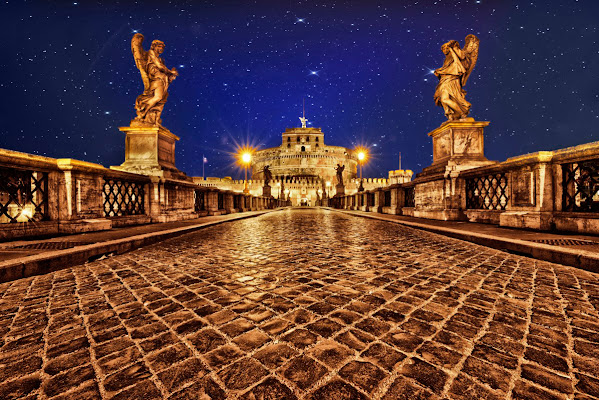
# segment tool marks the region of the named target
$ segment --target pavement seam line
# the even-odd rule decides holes
[[[547,244],[518,239],[514,239],[474,232],[465,232],[460,230],[438,226],[432,226],[409,221],[405,221],[387,218],[381,215],[371,215],[364,212],[358,212],[346,210],[330,209],[330,210],[353,216],[374,219],[407,226],[413,228],[430,232],[492,248],[502,251],[507,252],[509,248],[500,248],[494,247],[490,244],[484,244],[468,238],[472,237],[476,239],[490,243],[496,242],[505,245],[513,245],[527,248],[531,250],[528,257],[558,264],[568,260],[556,260],[548,258],[540,258],[543,254],[538,252],[547,251],[567,256],[576,259],[577,263],[568,265],[580,268],[597,273],[599,269],[590,270],[581,265],[584,258],[590,261],[595,261],[599,264],[599,255],[589,251],[564,248]]]

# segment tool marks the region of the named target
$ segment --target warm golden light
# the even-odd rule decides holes
[[[247,152],[246,152],[242,154],[242,161],[245,163],[250,163],[251,161],[251,153]]]
[[[359,147],[355,149],[355,152],[359,162],[362,163],[366,160],[368,155],[368,151],[367,149],[362,147]]]

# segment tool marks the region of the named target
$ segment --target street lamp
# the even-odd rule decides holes
[[[240,150],[239,154],[239,158],[241,163],[244,167],[245,171],[245,181],[243,193],[245,194],[249,194],[248,180],[247,176],[248,168],[251,162],[252,158],[252,153],[250,149],[246,148]]]
[[[331,183],[332,182],[328,181],[327,180],[326,185],[325,198],[329,198],[330,196],[330,189]]]
[[[357,155],[358,161],[360,168],[360,184],[358,190],[360,192],[364,191],[362,175],[362,167],[367,158],[368,153],[367,149],[363,148],[360,147],[355,150]]]

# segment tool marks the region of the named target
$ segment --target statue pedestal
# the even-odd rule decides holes
[[[113,169],[134,173],[183,180],[192,180],[187,175],[177,169],[175,165],[175,142],[181,139],[162,126],[129,126],[127,127],[120,127],[119,130],[126,133],[125,148],[125,162],[119,166],[111,167]]]
[[[337,184],[336,187],[336,192],[335,196],[344,196],[345,194],[345,188],[343,184]]]
[[[463,120],[449,121],[444,123],[438,128],[427,134],[433,138],[433,162],[430,166],[423,169],[422,173],[418,174],[417,177],[429,175],[444,172],[447,166],[458,166],[458,169],[465,169],[482,166],[494,163],[488,160],[484,155],[484,144],[483,129],[490,124],[486,121],[476,121],[472,118],[467,118]]]
[[[264,186],[263,187],[263,197],[272,197],[271,194],[271,187],[268,185]]]

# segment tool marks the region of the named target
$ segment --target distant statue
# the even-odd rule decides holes
[[[269,186],[269,183],[272,179],[272,174],[270,170],[268,164],[266,167],[265,165],[263,169],[264,181],[264,186]]]
[[[302,128],[306,128],[307,119],[303,117],[299,117],[300,120],[302,125]]]
[[[335,167],[337,180],[338,181],[338,185],[343,185],[343,172],[345,168],[345,165],[343,165],[343,166],[339,164],[338,163],[336,169]]]
[[[142,46],[144,37],[141,33],[136,33],[131,40],[131,47],[136,65],[141,74],[144,85],[144,92],[137,97],[135,105],[137,116],[132,122],[145,125],[161,126],[161,115],[168,96],[168,88],[171,82],[179,75],[175,68],[169,70],[165,65],[160,55],[163,53],[165,46],[163,42],[159,40],[152,41],[150,51],[145,51]]]
[[[467,81],[476,63],[478,57],[479,43],[479,39],[474,35],[470,34],[465,39],[465,44],[463,50],[455,39],[442,45],[441,50],[446,56],[444,63],[442,67],[433,72],[439,79],[434,96],[435,105],[443,107],[445,114],[450,121],[462,119],[467,117],[469,113],[471,105],[465,98],[466,92],[463,88]]]

